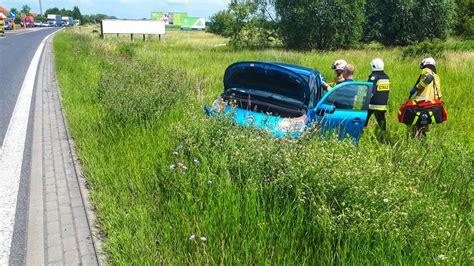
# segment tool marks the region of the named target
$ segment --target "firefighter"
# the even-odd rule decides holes
[[[347,64],[346,60],[340,59],[338,60],[337,60],[331,65],[331,69],[333,69],[335,73],[335,77],[333,82],[329,84],[325,82],[323,82],[323,88],[326,90],[324,91],[328,91],[333,87],[343,82],[344,81],[343,72],[344,68]]]
[[[368,123],[370,118],[374,114],[378,125],[381,130],[385,132],[386,130],[386,120],[385,115],[387,110],[387,106],[390,88],[390,84],[389,77],[384,71],[384,64],[383,60],[379,58],[374,58],[371,63],[371,68],[372,72],[368,78],[368,82],[373,82],[373,89],[371,98],[369,106],[368,115],[366,122],[366,127]]]
[[[415,99],[429,101],[437,99],[437,100],[441,100],[442,95],[440,77],[437,75],[436,64],[435,60],[430,57],[422,60],[420,65],[421,73],[414,87],[410,91],[410,99],[415,93],[416,95]],[[414,125],[413,128],[413,133],[416,138],[420,138],[426,136],[426,132],[429,130],[428,125]]]
[[[5,22],[3,17],[1,15],[0,18],[0,36],[5,36],[4,28]]]

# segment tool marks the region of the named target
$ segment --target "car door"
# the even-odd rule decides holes
[[[366,82],[345,82],[335,87],[325,94],[317,104],[314,110],[315,112],[315,119],[318,123],[319,127],[319,132],[324,133],[337,131],[340,139],[345,137],[348,135],[353,138],[356,143],[359,138],[367,120],[368,107],[370,100],[372,88],[372,83]]]

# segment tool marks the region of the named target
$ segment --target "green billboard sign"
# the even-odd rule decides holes
[[[165,21],[166,24],[181,25],[181,19],[189,16],[188,15],[186,12],[152,12],[151,15],[151,19],[154,20],[160,20]]]
[[[188,14],[185,12],[174,12],[172,18],[172,24],[175,25],[181,25],[181,19],[184,18],[188,17]]]
[[[181,29],[184,30],[205,30],[205,18],[193,17],[187,17],[181,19]]]
[[[152,12],[151,15],[151,19],[154,20],[159,20],[163,17],[164,13],[165,12]]]

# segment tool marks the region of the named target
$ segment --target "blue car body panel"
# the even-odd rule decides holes
[[[321,133],[325,133],[337,130],[340,138],[341,139],[347,135],[351,136],[354,140],[358,140],[366,123],[368,111],[367,113],[372,87],[372,83],[366,82],[345,82],[335,87],[328,93],[323,96],[316,106],[315,111],[315,120],[321,124]],[[325,109],[327,104],[327,100],[333,93],[342,92],[354,92],[356,97],[362,97],[365,99],[360,99],[360,104],[359,108],[346,109],[340,108],[335,108],[333,113],[324,113],[324,115],[318,115],[317,109]],[[359,89],[356,89],[359,87],[366,87],[367,91]],[[351,98],[352,94],[350,94]]]
[[[249,98],[256,96],[276,100],[284,101],[304,108],[306,116],[301,116],[304,120],[305,129],[310,128],[312,124],[316,123],[319,133],[324,133],[337,131],[341,139],[347,136],[353,137],[354,143],[358,141],[366,122],[368,105],[372,88],[372,83],[366,82],[348,82],[340,84],[323,95],[321,73],[313,69],[305,67],[283,63],[263,62],[237,62],[228,67],[224,76],[224,93],[235,92],[248,93]],[[277,137],[283,137],[298,138],[305,130],[292,131],[281,128],[286,118],[226,105],[225,110],[216,111],[209,107],[205,107],[206,113],[211,116],[230,117],[236,125],[256,128],[267,131]],[[274,80],[280,81],[282,87],[293,85],[290,89],[282,90]]]
[[[275,116],[268,115],[263,113],[255,112],[238,108],[233,108],[227,105],[225,110],[222,114],[214,112],[213,110],[206,106],[205,109],[207,114],[211,116],[217,116],[228,117],[232,119],[235,124],[240,126],[256,128],[261,130],[265,130],[269,132],[278,138],[284,137],[287,135],[294,138],[299,136],[301,133],[292,134],[288,135],[285,131],[279,130],[278,125],[282,122],[284,118]]]

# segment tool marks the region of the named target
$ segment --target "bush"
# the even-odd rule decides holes
[[[384,1],[386,0],[376,0],[374,1],[367,1],[365,5],[365,11],[366,21],[364,29],[363,39],[365,42],[378,41],[386,45],[407,45],[419,41],[430,39],[446,39],[451,25],[450,24],[453,12],[453,7],[450,0],[435,1],[419,0],[414,1],[408,0]]]
[[[218,12],[212,16],[211,15],[208,31],[215,34],[220,35],[224,37],[231,37],[233,34],[232,28],[235,23],[235,18],[229,10],[224,10]]]
[[[361,28],[363,19],[362,8],[359,1],[354,0],[348,1],[333,1],[331,2],[319,0],[300,2],[295,1],[275,0],[275,9],[280,18],[278,25],[280,35],[287,48],[300,50],[319,49],[329,49],[348,48],[352,47],[360,40],[361,34]]]
[[[438,40],[434,40],[436,41],[424,41],[419,43],[413,44],[405,48],[402,52],[402,57],[407,58],[414,57],[418,58],[425,57],[436,57],[434,58],[442,57],[444,53],[445,49],[445,45],[442,41]]]

